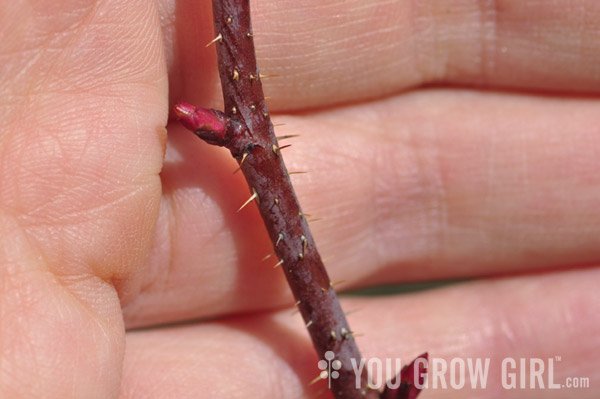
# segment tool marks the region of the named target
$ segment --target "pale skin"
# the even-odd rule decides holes
[[[292,178],[304,210],[319,221],[312,225],[322,255],[339,290],[421,280],[479,278],[471,282],[416,294],[342,300],[345,310],[360,309],[348,317],[364,356],[410,360],[423,351],[437,358],[491,357],[491,373],[485,390],[429,389],[422,398],[564,398],[566,390],[502,390],[498,374],[503,357],[563,358],[555,367],[554,382],[573,376],[590,378],[591,388],[571,392],[568,397],[597,398],[600,392],[600,290],[600,173],[600,4],[595,0],[542,2],[534,1],[330,1],[253,2],[255,40],[262,73],[282,75],[263,82],[279,135],[300,134],[283,153],[289,169],[309,172]],[[215,52],[204,47],[213,37],[209,2],[91,1],[54,1],[0,1],[0,327],[0,398],[298,398],[320,390],[306,384],[320,373],[300,316],[290,316],[294,302],[274,258],[260,262],[272,249],[254,206],[235,212],[250,194],[229,153],[203,143],[168,117],[175,100],[219,108]],[[180,320],[187,324],[156,328]]]

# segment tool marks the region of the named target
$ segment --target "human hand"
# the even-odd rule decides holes
[[[322,220],[312,225],[319,248],[334,280],[347,280],[339,289],[414,281],[482,277],[474,282],[397,297],[345,299],[345,309],[362,309],[349,317],[365,357],[410,359],[426,349],[434,359],[492,358],[487,388],[476,391],[431,388],[423,397],[514,397],[564,397],[565,390],[501,390],[499,371],[502,358],[563,358],[554,369],[554,381],[563,382],[566,377],[590,377],[592,388],[576,391],[577,399],[598,397],[598,316],[599,198],[599,127],[598,7],[590,0],[575,8],[565,2],[551,6],[534,1],[490,3],[376,2],[312,3],[256,2],[254,28],[261,71],[282,76],[263,83],[280,134],[301,134],[283,154],[290,169],[310,172],[293,178],[303,209]],[[208,3],[89,1],[70,2],[2,2],[0,55],[3,128],[0,138],[1,249],[0,254],[0,398],[167,398],[228,397],[295,398],[316,393],[322,386],[305,386],[319,371],[300,317],[280,308],[294,303],[281,274],[259,260],[272,249],[255,208],[234,213],[249,193],[229,154],[201,142],[172,121],[163,164],[168,106],[178,99],[213,107],[219,99],[214,52],[203,47],[213,36]],[[186,325],[152,328],[169,322],[203,319]]]

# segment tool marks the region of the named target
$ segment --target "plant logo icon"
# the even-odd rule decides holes
[[[333,360],[335,356],[334,352],[330,351],[326,351],[324,355],[325,359],[318,362],[318,367],[321,371],[320,376],[321,379],[328,379],[328,388],[331,388],[331,379],[335,379],[339,378],[339,372],[336,370],[340,370],[342,366],[341,360]]]

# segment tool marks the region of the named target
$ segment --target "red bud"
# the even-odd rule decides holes
[[[222,113],[211,109],[206,109],[182,102],[175,105],[174,110],[183,126],[192,131],[201,138],[210,144],[223,146],[226,133],[226,120]]]
[[[400,383],[399,388],[393,389],[386,388],[379,398],[384,399],[416,399],[420,393],[424,385],[427,371],[427,366],[428,354],[424,353],[416,358],[413,362],[406,366],[404,366],[398,376],[395,377],[395,383],[399,377]],[[415,364],[418,360],[419,364]]]

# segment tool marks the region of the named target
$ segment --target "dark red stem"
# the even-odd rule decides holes
[[[248,0],[213,0],[213,12],[216,35],[221,35],[222,39],[216,43],[225,108],[225,114],[229,120],[226,146],[239,162],[247,154],[241,168],[252,193],[257,195],[256,202],[282,267],[319,356],[323,360],[326,351],[332,351],[341,363],[340,377],[332,380],[332,390],[336,398],[354,399],[379,398],[378,393],[367,388],[366,374],[363,373],[361,386],[363,391],[357,389],[351,359],[359,364],[361,356],[315,244],[307,222],[295,194],[276,139],[263,94],[261,78],[256,61]]]
[[[341,364],[338,378],[331,379],[333,393],[337,399],[379,399],[379,393],[375,390],[368,388],[366,367],[360,377],[360,382],[357,387],[353,364],[360,364],[361,356],[351,331],[326,271],[291,183],[273,128],[266,105],[261,82],[262,76],[257,68],[248,0],[213,0],[213,10],[220,78],[223,92],[225,109],[224,113],[194,107],[188,104],[178,104],[174,109],[185,126],[209,143],[228,148],[237,160],[249,186],[251,194],[259,209],[276,253],[318,354],[323,360],[327,351],[335,353],[336,366]]]

